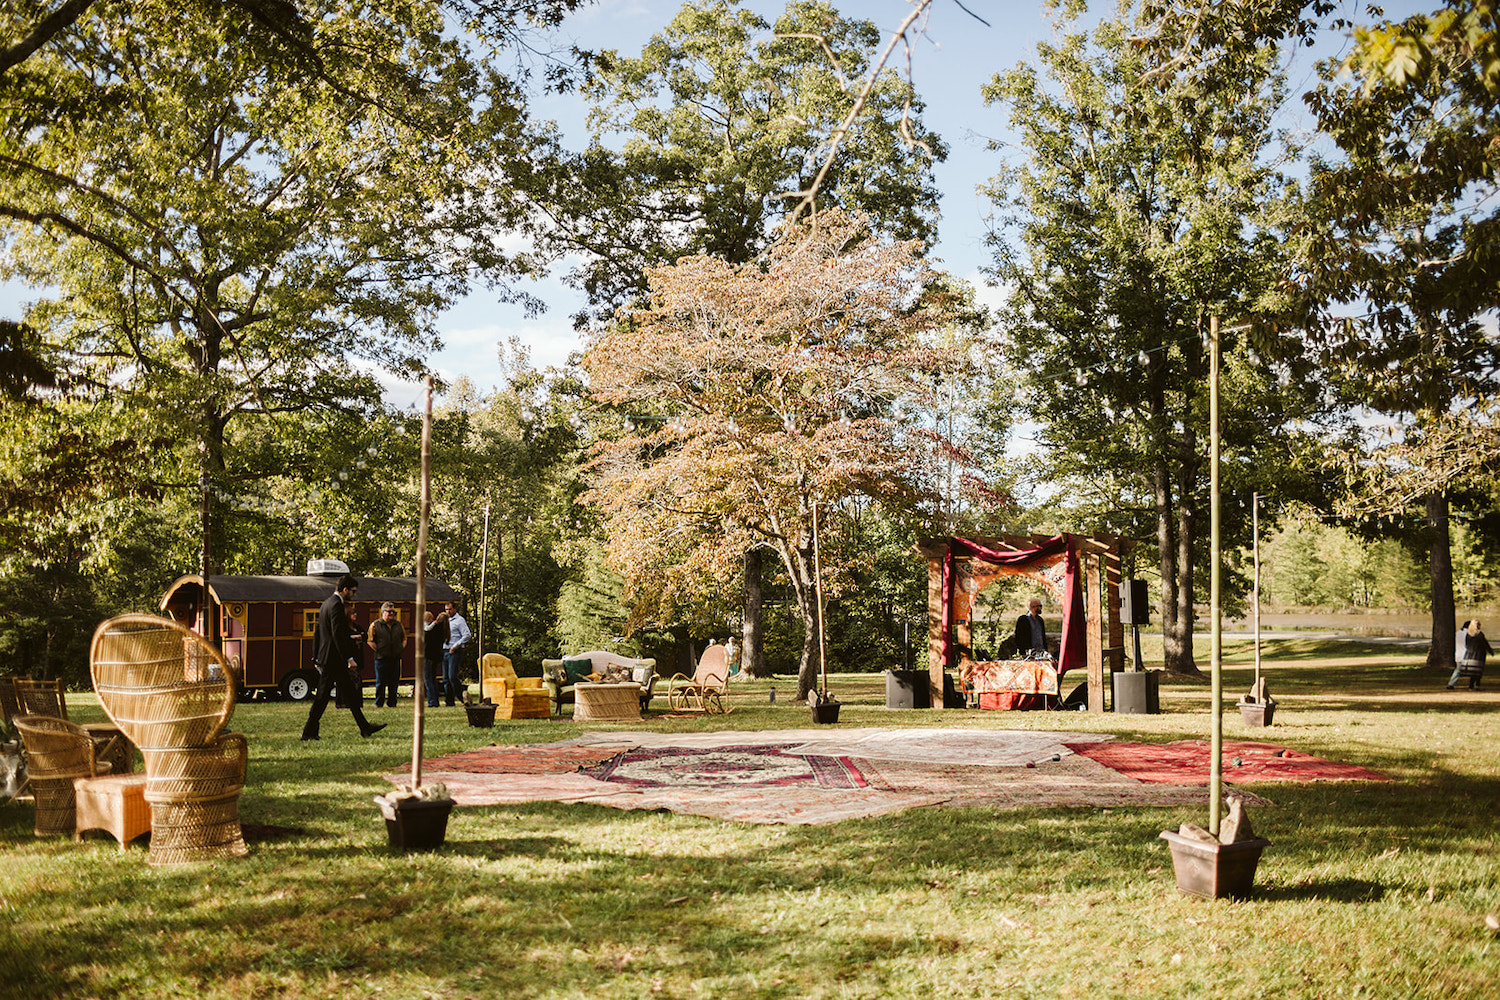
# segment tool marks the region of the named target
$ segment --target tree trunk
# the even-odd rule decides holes
[[[1157,525],[1157,543],[1160,577],[1160,618],[1163,640],[1164,663],[1167,670],[1175,671],[1180,658],[1180,649],[1172,627],[1177,620],[1176,555],[1172,515],[1172,495],[1170,473],[1165,460],[1157,459],[1154,471],[1154,502]]]
[[[749,676],[757,678],[767,676],[763,644],[762,592],[762,577],[763,549],[753,547],[744,554],[744,586],[742,610],[741,667]]]
[[[1195,520],[1193,505],[1196,470],[1196,436],[1190,428],[1183,431],[1179,452],[1176,506],[1176,554],[1175,558],[1176,614],[1169,624],[1164,617],[1163,627],[1166,670],[1179,673],[1202,676],[1196,665],[1193,646],[1195,606],[1195,570],[1194,566]]]
[[[1448,497],[1443,493],[1428,494],[1425,504],[1428,523],[1430,588],[1431,592],[1432,622],[1431,643],[1426,664],[1449,671],[1454,668],[1456,633],[1456,610],[1453,592],[1450,527]]]

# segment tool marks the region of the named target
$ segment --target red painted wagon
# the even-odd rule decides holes
[[[333,591],[344,570],[340,563],[337,572],[303,576],[210,576],[206,587],[200,574],[181,576],[166,590],[160,606],[166,615],[217,642],[226,660],[239,664],[242,694],[276,694],[298,702],[310,698],[316,692],[317,678],[313,647],[318,608]],[[378,616],[382,603],[393,603],[409,639],[402,658],[400,684],[415,682],[416,578],[358,576],[360,582],[356,597],[349,607],[351,622],[364,633]],[[427,606],[440,610],[444,601],[459,599],[458,593],[443,581],[430,578],[425,582]],[[373,651],[362,643],[365,656],[360,678],[373,681]]]

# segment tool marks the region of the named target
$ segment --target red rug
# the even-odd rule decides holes
[[[1167,744],[1111,742],[1066,744],[1070,750],[1099,762],[1126,776],[1147,783],[1194,785],[1208,784],[1210,774],[1210,743],[1206,741],[1181,741]],[[1273,781],[1358,780],[1385,781],[1387,777],[1359,766],[1330,761],[1272,744],[1242,741],[1223,741],[1222,772],[1224,781],[1234,783]]]

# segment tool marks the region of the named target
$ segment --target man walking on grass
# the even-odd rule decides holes
[[[334,593],[320,606],[315,633],[315,657],[320,673],[319,685],[301,736],[301,740],[319,740],[320,721],[333,690],[337,687],[340,699],[348,705],[362,737],[368,737],[385,728],[387,724],[370,724],[363,715],[360,696],[352,671],[358,671],[361,656],[357,631],[353,629],[348,616],[347,602],[353,599],[358,587],[358,579],[346,574],[339,580]]]

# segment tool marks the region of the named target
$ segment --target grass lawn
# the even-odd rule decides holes
[[[1383,645],[1301,639],[1265,643],[1264,666],[1279,705],[1273,729],[1247,731],[1232,708],[1225,715],[1225,737],[1263,739],[1389,774],[1393,782],[1250,785],[1272,804],[1251,817],[1273,844],[1261,861],[1254,900],[1210,902],[1178,896],[1161,830],[1208,817],[1193,809],[926,809],[818,828],[739,825],[689,816],[550,803],[455,810],[441,853],[394,856],[371,797],[389,787],[380,777],[410,760],[411,706],[369,712],[390,729],[360,741],[347,714],[330,710],[319,744],[297,740],[306,708],[287,704],[241,704],[232,725],[250,738],[251,761],[241,820],[294,831],[253,842],[248,859],[152,870],[139,843],[122,854],[111,839],[35,838],[30,803],[0,806],[0,996],[41,997],[787,997],[1475,997],[1500,995],[1500,939],[1484,918],[1500,911],[1500,676],[1480,692],[1448,691],[1416,653]],[[882,674],[834,677],[844,725],[1075,729],[1151,741],[1207,737],[1208,684],[1164,684],[1161,716],[885,710]],[[810,726],[807,709],[786,703],[794,684],[782,677],[772,706],[763,681],[736,687],[730,716],[587,728],[758,729]],[[498,722],[493,730],[467,729],[461,709],[438,709],[428,716],[429,756],[496,742],[548,742],[578,734],[571,720]],[[1227,702],[1250,686],[1248,645],[1225,643]],[[88,695],[69,695],[78,722],[104,718]]]

